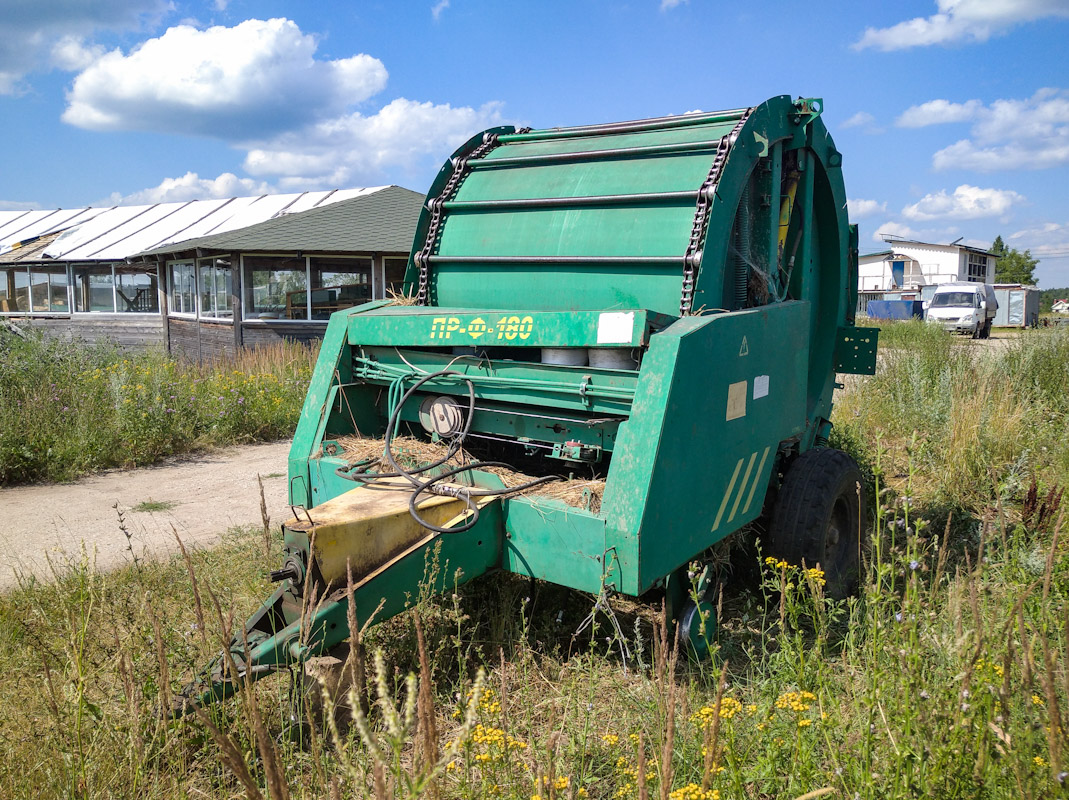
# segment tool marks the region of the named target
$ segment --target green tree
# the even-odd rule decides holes
[[[995,272],[995,283],[1018,283],[1031,286],[1035,283],[1034,270],[1040,259],[1033,258],[1028,249],[1021,252],[1014,248],[1008,248],[999,234],[989,250],[998,256]]]

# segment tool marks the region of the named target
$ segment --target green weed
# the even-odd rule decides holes
[[[0,485],[40,481],[68,481],[103,468],[145,465],[166,457],[221,445],[291,437],[299,415],[316,353],[306,345],[286,343],[260,350],[242,351],[231,360],[196,365],[171,358],[160,352],[127,354],[110,345],[30,337],[23,339],[8,336],[0,339],[0,404],[5,420],[0,429]]]

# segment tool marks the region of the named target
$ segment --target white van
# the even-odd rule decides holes
[[[930,322],[937,322],[949,331],[969,334],[975,338],[988,338],[998,305],[994,290],[990,284],[971,282],[954,282],[939,285],[927,306],[926,319]]]

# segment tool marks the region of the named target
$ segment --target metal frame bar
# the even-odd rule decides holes
[[[611,265],[683,266],[686,258],[680,255],[674,256],[569,256],[565,255],[553,256],[490,256],[432,255],[427,259],[430,263],[443,264],[457,263],[474,264],[513,264],[598,265],[604,264]]]
[[[445,201],[442,207],[447,211],[484,210],[543,207],[553,208],[575,206],[623,205],[631,203],[649,203],[679,201],[693,202],[698,197],[698,189],[678,191],[571,197],[525,198],[470,201]]]
[[[618,157],[643,156],[694,152],[717,148],[720,139],[712,139],[696,142],[691,142],[602,149],[585,151],[572,151],[561,153],[521,155],[483,158],[470,163],[468,167],[478,170],[499,166],[509,166],[528,163],[547,163]]]
[[[675,115],[664,117],[643,119],[627,122],[548,129],[521,134],[504,134],[499,137],[500,143],[526,142],[619,133],[641,132],[646,130],[694,126],[696,125],[735,121],[742,117],[749,109],[742,108],[706,115]]]

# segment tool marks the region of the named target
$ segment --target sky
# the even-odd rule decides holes
[[[0,0],[0,209],[100,206],[391,184],[424,192],[452,149],[486,127],[504,124],[554,127],[751,106],[778,94],[824,98],[823,118],[842,153],[851,220],[860,224],[862,253],[884,249],[883,234],[988,247],[996,237],[1041,259],[1035,275],[1044,289],[1069,285],[1069,0],[934,0],[726,3],[713,0],[546,0],[523,3],[482,0],[303,2],[276,0]]]

